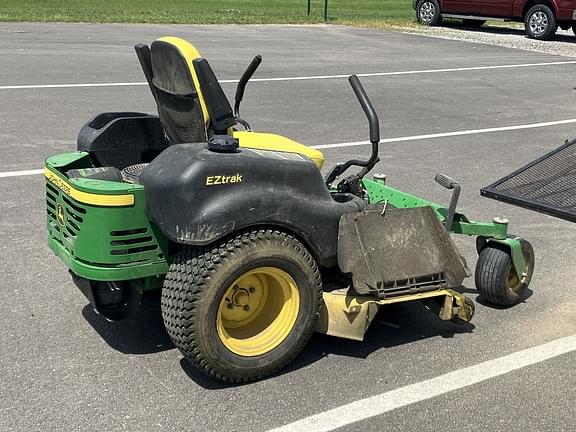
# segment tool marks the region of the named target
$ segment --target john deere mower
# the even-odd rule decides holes
[[[172,36],[134,47],[158,109],[158,115],[130,112],[99,113],[80,130],[77,151],[48,157],[45,164],[48,244],[69,269],[73,280],[99,314],[112,321],[124,318],[137,311],[144,292],[161,288],[161,312],[168,335],[189,362],[203,372],[225,382],[246,382],[264,378],[285,366],[303,349],[314,331],[360,341],[381,305],[419,300],[442,319],[464,324],[473,317],[474,303],[457,291],[469,271],[450,234],[475,236],[479,257],[475,272],[477,289],[487,302],[508,306],[518,303],[530,281],[535,259],[529,242],[508,234],[508,221],[474,222],[456,211],[460,185],[443,174],[434,179],[452,194],[448,205],[437,204],[388,186],[384,174],[368,175],[378,162],[379,119],[357,76],[348,79],[369,122],[371,157],[341,162],[322,175],[323,155],[318,151],[276,134],[254,132],[238,112],[245,88],[262,59],[257,55],[239,80],[233,110],[209,64],[190,43]]]

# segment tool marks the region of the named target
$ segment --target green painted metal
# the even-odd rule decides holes
[[[143,191],[143,187],[140,185],[82,178],[80,179],[68,179],[61,173],[73,169],[90,168],[95,166],[91,160],[89,153],[83,152],[73,152],[54,155],[46,159],[44,167],[51,168],[53,172],[59,173],[61,178],[77,189],[89,193],[95,193],[103,195],[127,194],[137,191]]]
[[[410,208],[428,206],[433,208],[441,222],[445,220],[447,211],[446,207],[391,187],[381,180],[377,180],[363,179],[363,184],[368,194],[369,203],[380,203],[387,202],[391,205],[397,208]],[[456,212],[451,231],[456,234],[471,235],[480,235],[493,238],[502,239],[507,239],[507,224],[491,222],[477,222],[469,220],[462,214]]]
[[[463,219],[462,214],[456,214],[454,223],[453,223],[451,231],[457,234],[480,236],[483,236],[498,239],[507,239],[507,231],[508,225],[504,224],[489,222],[477,222]]]
[[[456,212],[451,231],[456,234],[485,237],[487,242],[496,242],[509,248],[514,268],[518,275],[526,274],[526,264],[522,253],[522,249],[519,237],[508,236],[508,223],[504,221],[482,222],[477,222],[469,220],[462,214]],[[397,208],[405,208],[427,206],[433,207],[441,222],[445,220],[447,209],[446,207],[393,188],[387,185],[381,180],[377,180],[363,179],[363,183],[368,195],[369,203],[378,203],[387,202],[391,205]]]
[[[430,201],[423,199],[411,194],[393,188],[378,180],[363,179],[362,182],[368,194],[369,203],[381,203],[386,201],[391,205],[397,208],[411,208],[429,206],[433,208],[438,213],[442,220],[444,217],[438,211],[444,207]]]
[[[97,281],[119,281],[139,279],[158,279],[160,281],[158,285],[152,281],[146,280],[144,284],[144,289],[152,289],[160,287],[164,276],[168,268],[165,261],[137,263],[130,263],[125,265],[107,266],[85,263],[73,256],[64,246],[53,239],[49,238],[48,244],[50,248],[64,263],[72,272],[86,279]]]
[[[46,161],[46,167],[57,174],[65,182],[77,189],[102,195],[111,194],[134,194],[134,205],[119,207],[106,207],[86,204],[76,201],[52,183],[46,181],[46,195],[48,238],[49,247],[55,252],[74,273],[87,279],[101,281],[118,281],[163,276],[168,270],[167,253],[168,241],[146,217],[144,191],[143,187],[139,185],[87,179],[69,180],[63,173],[70,169],[87,168],[93,166],[88,153],[75,152],[53,156]],[[64,214],[64,224],[58,217],[58,211]],[[153,283],[146,282],[144,286],[153,286]]]

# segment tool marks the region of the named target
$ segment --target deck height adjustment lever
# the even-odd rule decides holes
[[[449,177],[443,174],[437,174],[435,177],[435,181],[446,189],[453,190],[450,202],[444,224],[446,230],[451,231],[458,201],[461,189],[461,187],[456,181]]]

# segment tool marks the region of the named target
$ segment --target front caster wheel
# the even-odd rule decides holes
[[[520,240],[527,271],[524,277],[517,275],[515,270],[512,265],[512,261],[509,250],[501,244],[495,243],[489,243],[480,253],[477,263],[475,273],[475,281],[477,289],[481,297],[488,302],[498,306],[511,306],[520,302],[531,280],[534,268],[534,252],[531,245],[527,240]]]
[[[269,230],[253,230],[206,248],[185,247],[170,267],[162,292],[162,314],[167,331],[172,340],[189,362],[201,371],[221,381],[235,383],[254,381],[269,376],[289,363],[303,348],[311,336],[321,305],[321,280],[315,261],[305,247],[293,237],[281,232]]]

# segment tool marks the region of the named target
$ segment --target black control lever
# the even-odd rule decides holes
[[[359,79],[356,75],[351,75],[348,79],[351,86],[369,122],[370,139],[370,143],[378,145],[380,139],[379,120],[374,108],[371,103]]]
[[[369,122],[370,137],[370,141],[372,145],[372,152],[370,157],[367,161],[357,160],[350,160],[344,163],[337,164],[328,175],[325,182],[328,187],[334,180],[351,166],[359,166],[363,168],[357,176],[361,180],[380,160],[378,156],[380,136],[379,121],[377,114],[360,81],[356,75],[351,75],[348,79],[351,86]]]
[[[242,75],[238,83],[235,96],[234,115],[239,118],[239,107],[244,95],[245,88],[248,82],[255,72],[259,66],[262,61],[262,57],[260,55],[256,55],[252,60]]]
[[[437,174],[435,177],[435,181],[446,189],[453,190],[447,214],[445,220],[444,225],[447,231],[451,231],[458,201],[461,189],[461,186],[456,181],[449,177],[443,174]]]

